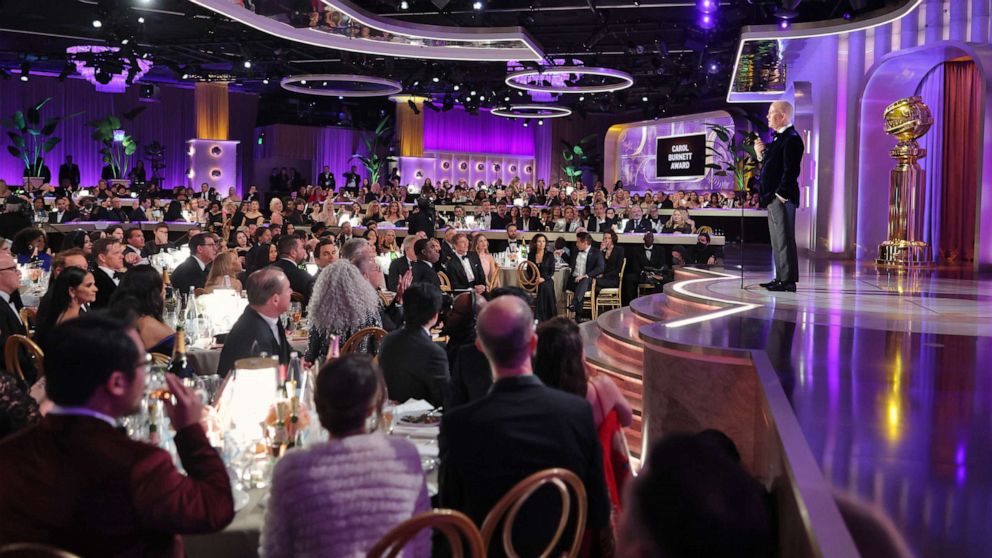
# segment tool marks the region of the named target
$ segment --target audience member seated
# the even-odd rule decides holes
[[[88,234],[82,230],[74,230],[64,234],[60,249],[64,251],[73,248],[77,248],[83,251],[85,257],[90,257],[92,253],[92,241]]]
[[[209,293],[216,289],[231,289],[238,293],[242,292],[242,283],[240,279],[243,271],[241,264],[235,252],[231,251],[220,252],[214,260],[210,268],[204,288],[205,292]]]
[[[592,281],[602,275],[605,269],[605,262],[602,254],[599,250],[592,246],[593,240],[590,234],[586,232],[581,232],[576,234],[576,250],[572,256],[570,264],[571,272],[566,288],[573,292],[572,311],[577,320],[582,321],[582,306],[585,293],[589,291]]]
[[[140,227],[131,227],[125,233],[125,242],[123,252],[125,266],[129,268],[141,264],[147,264],[148,260],[145,256],[145,241],[144,234]]]
[[[251,248],[246,258],[246,272],[250,274],[258,270],[271,265],[275,263],[278,258],[278,252],[276,244],[264,243]]]
[[[343,259],[328,266],[319,274],[307,309],[310,320],[310,327],[308,347],[304,358],[309,362],[317,364],[322,363],[327,359],[333,336],[337,336],[339,344],[343,345],[352,334],[365,327],[383,327],[380,312],[381,300],[373,287],[363,276],[361,271],[349,261]],[[361,352],[370,352],[370,344],[367,339],[358,350]]]
[[[403,255],[392,260],[389,266],[386,278],[387,289],[395,292],[398,283],[401,277],[409,273],[412,279],[412,272],[413,264],[417,259],[415,247],[418,238],[415,236],[408,236],[404,238],[402,245]]]
[[[236,322],[227,336],[221,352],[217,373],[225,377],[234,366],[236,361],[244,358],[257,357],[264,353],[270,356],[277,356],[282,364],[288,363],[290,350],[284,327],[279,317],[290,308],[292,290],[285,275],[280,269],[270,266],[250,274],[247,281],[248,305]]]
[[[122,319],[137,316],[134,326],[142,342],[143,347],[147,352],[172,355],[175,342],[176,331],[166,324],[163,317],[165,293],[162,277],[156,269],[149,265],[141,265],[133,268],[123,275],[109,305],[110,313]]]
[[[129,221],[129,212],[123,208],[121,198],[116,196],[110,199],[110,207],[103,208],[98,214],[96,220],[102,221],[119,222],[123,223]]]
[[[649,452],[644,468],[633,482],[618,525],[618,556],[626,558],[654,558],[660,556],[675,558],[693,558],[701,556],[716,558],[762,558],[774,556],[776,544],[770,498],[760,483],[748,475],[736,458],[736,448],[721,432],[707,431],[696,435],[672,434],[656,442]]]
[[[313,286],[313,277],[298,266],[308,257],[303,241],[294,236],[283,236],[279,241],[277,246],[278,258],[274,265],[283,270],[289,280],[293,291],[304,296],[303,305],[305,306],[309,300]]]
[[[190,256],[173,271],[172,278],[172,285],[181,293],[186,293],[191,289],[204,288],[210,267],[218,251],[218,244],[214,237],[207,233],[200,233],[190,238],[189,244]]]
[[[583,481],[587,495],[587,529],[594,532],[598,546],[608,546],[610,536],[610,501],[604,481],[601,451],[590,405],[580,398],[545,386],[532,374],[531,357],[537,345],[532,314],[527,304],[515,297],[504,296],[494,299],[479,313],[478,341],[492,367],[495,383],[486,395],[477,401],[447,411],[441,421],[439,441],[440,451],[440,506],[463,511],[480,526],[494,504],[518,482],[532,473],[558,466],[572,471]],[[521,556],[536,556],[543,549],[557,525],[560,514],[560,500],[550,492],[536,494],[520,511],[513,534],[513,545]]]
[[[679,208],[673,211],[671,217],[663,224],[661,232],[668,234],[676,233],[681,234],[692,234],[695,229],[695,223],[689,217],[688,210]]]
[[[440,249],[438,244],[430,239],[422,238],[415,241],[415,251],[418,258],[412,264],[412,270],[411,279],[413,283],[426,282],[432,284],[437,287],[441,285],[439,277],[434,270],[434,265],[437,264],[440,258]]]
[[[52,260],[52,268],[49,280],[49,285],[53,284],[55,280],[62,271],[70,267],[74,267],[86,270],[90,267],[82,249],[76,248],[70,248],[56,253]]]
[[[155,226],[153,242],[145,245],[144,256],[148,257],[171,249],[175,246],[169,241],[169,232],[168,225],[164,223],[160,223]]]
[[[499,267],[494,257],[489,250],[489,242],[485,235],[480,233],[477,233],[470,237],[471,251],[478,255],[483,271],[485,274],[487,286],[491,284],[494,288],[500,286],[499,271]]]
[[[486,291],[486,275],[478,255],[474,252],[469,252],[469,238],[463,233],[458,233],[453,236],[454,248],[453,254],[446,265],[446,272],[451,283],[452,290],[459,291],[473,289],[480,294]]]
[[[36,322],[34,341],[44,349],[47,345],[49,335],[56,326],[67,320],[79,317],[81,313],[86,311],[89,305],[95,301],[97,294],[97,288],[93,274],[84,268],[70,267],[63,270],[55,280],[44,297],[40,300]]]
[[[624,260],[624,251],[622,247],[618,246],[618,236],[616,232],[611,230],[603,234],[600,249],[605,263],[605,267],[601,276],[597,279],[596,284],[597,290],[604,288],[614,288],[619,287],[621,270]]]
[[[604,453],[603,466],[605,479],[615,511],[619,511],[625,483],[631,476],[629,461],[624,445],[622,428],[631,426],[633,419],[632,409],[614,382],[608,376],[591,374],[585,363],[581,334],[576,323],[570,319],[558,317],[537,326],[538,343],[533,362],[534,372],[546,385],[585,398],[592,406],[594,422],[598,430],[600,443]]]
[[[98,291],[96,299],[90,306],[95,309],[105,308],[109,303],[123,275],[124,262],[123,257],[123,249],[120,241],[114,238],[102,238],[94,243],[93,250],[95,262],[93,273]]]
[[[49,213],[48,223],[59,224],[75,221],[80,218],[79,212],[71,208],[70,199],[64,196],[58,196],[55,201],[55,210]]]
[[[358,268],[362,275],[377,293],[385,289],[385,277],[377,263],[372,245],[364,239],[353,239],[341,247],[341,259],[348,261],[353,265]],[[412,273],[410,277],[404,276],[399,279],[394,298],[387,307],[380,298],[379,309],[382,327],[388,331],[392,331],[403,325],[403,314],[402,307],[403,293],[412,278]]]
[[[557,299],[554,280],[555,266],[554,254],[548,248],[547,239],[544,234],[540,233],[532,238],[527,260],[532,262],[537,266],[539,271],[536,302],[536,313],[538,321],[545,321],[557,315]]]
[[[448,362],[449,372],[453,369],[460,350],[464,347],[473,346],[476,338],[475,327],[478,313],[487,301],[484,297],[472,290],[455,296],[445,317],[444,326],[441,335],[446,337],[445,350]],[[446,394],[446,407],[449,400],[450,388]],[[485,362],[484,356],[480,358]],[[486,372],[488,376],[488,366]]]
[[[672,253],[676,265],[690,264],[713,265],[717,264],[717,248],[711,245],[710,235],[706,232],[700,232],[697,236],[697,244],[684,251],[684,253],[677,251]]]
[[[44,232],[36,228],[28,228],[20,230],[14,237],[9,251],[16,257],[18,264],[31,264],[39,266],[45,271],[49,271],[51,266],[51,255],[46,252],[46,238]]]
[[[654,245],[654,233],[649,231],[643,235],[642,245],[627,250],[627,270],[623,278],[623,298],[625,305],[638,296],[638,285],[643,284],[652,284],[660,287],[665,258],[664,248]]]
[[[55,405],[41,422],[3,441],[0,451],[0,543],[33,542],[49,544],[82,556],[183,556],[181,535],[221,531],[235,517],[228,471],[216,450],[212,448],[200,423],[202,410],[199,397],[185,388],[176,376],[166,375],[166,382],[175,399],[163,405],[175,431],[174,440],[185,474],[179,472],[173,464],[173,457],[166,451],[142,442],[130,440],[117,426],[117,420],[140,410],[149,362],[134,328],[101,315],[89,314],[56,327],[46,358],[47,393]]]
[[[431,506],[419,455],[411,441],[369,427],[370,420],[379,424],[386,395],[382,373],[368,355],[350,354],[324,365],[317,376],[314,400],[321,425],[328,431],[331,440],[288,453],[276,464],[260,544],[260,554],[269,558],[317,555],[340,557],[361,557],[393,527],[418,513],[429,511]],[[430,530],[424,530],[407,545],[404,556],[430,557]]]
[[[427,283],[420,283],[407,288],[403,291],[405,326],[390,333],[383,339],[379,357],[388,390],[389,398],[399,402],[415,399],[425,400],[437,407],[443,406],[449,377],[448,360],[445,351],[432,340],[431,329],[438,321],[442,303],[442,293],[434,286]]]
[[[326,237],[320,239],[316,244],[314,248],[314,261],[318,267],[318,273],[329,265],[339,260],[339,249],[335,239]],[[316,278],[313,279],[315,283]]]

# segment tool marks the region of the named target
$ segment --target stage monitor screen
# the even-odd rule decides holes
[[[736,73],[733,77],[731,89],[731,93],[753,93],[765,95],[780,95],[787,90],[786,64],[783,58],[782,45],[779,40],[763,39],[761,40],[748,40],[741,45],[739,57],[736,64]]]
[[[665,137],[658,138],[656,154],[657,160],[657,178],[664,180],[683,180],[702,179],[706,173],[706,137],[704,133],[695,134]]]

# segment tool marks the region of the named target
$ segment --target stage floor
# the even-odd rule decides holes
[[[989,556],[992,540],[992,277],[982,277],[965,268],[941,268],[931,272],[901,275],[877,271],[874,265],[805,261],[797,293],[769,293],[757,285],[771,277],[769,262],[746,258],[744,288],[739,277],[692,282],[683,287],[693,294],[760,305],[747,311],[669,331],[679,341],[704,345],[764,349],[774,364],[815,457],[831,485],[851,491],[883,508],[919,556]],[[740,273],[730,265],[725,273]],[[737,259],[728,254],[728,264]]]

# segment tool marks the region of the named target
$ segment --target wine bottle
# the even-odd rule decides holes
[[[178,322],[176,330],[174,348],[169,368],[169,372],[184,378],[187,374],[186,338],[184,324]]]

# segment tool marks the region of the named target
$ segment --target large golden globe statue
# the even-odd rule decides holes
[[[879,246],[877,263],[885,265],[914,266],[925,266],[930,264],[931,254],[929,245],[923,241],[924,206],[924,173],[917,161],[926,155],[926,151],[917,144],[916,140],[928,132],[933,123],[932,113],[919,95],[898,100],[887,107],[884,112],[885,132],[900,140],[890,151],[890,155],[897,161],[897,166],[890,172],[890,191],[888,225],[888,239]]]

